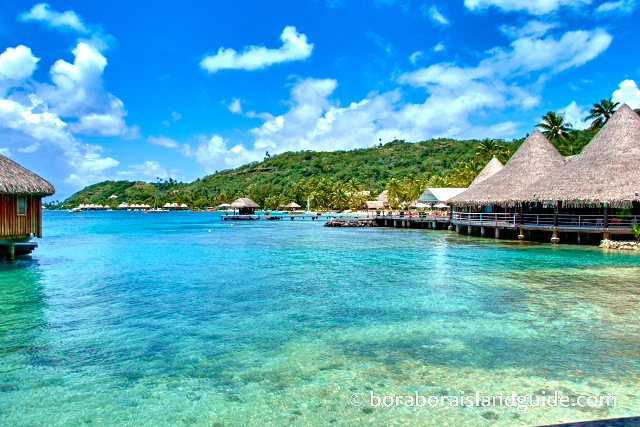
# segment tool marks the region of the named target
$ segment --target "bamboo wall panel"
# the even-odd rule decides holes
[[[0,238],[7,238],[7,237],[24,235],[32,233],[39,237],[42,235],[42,219],[41,196],[26,196],[27,213],[26,216],[18,216],[17,211],[17,195],[0,194]]]

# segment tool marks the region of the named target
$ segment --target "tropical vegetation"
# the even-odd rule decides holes
[[[277,155],[266,155],[263,161],[255,162],[233,169],[220,171],[190,183],[177,182],[171,178],[160,183],[159,203],[183,203],[192,208],[203,209],[230,202],[239,197],[249,197],[266,209],[276,209],[293,201],[306,208],[339,210],[363,208],[367,200],[375,200],[378,194],[387,189],[387,203],[392,207],[405,206],[418,199],[426,187],[467,187],[494,155],[505,164],[525,139],[507,141],[498,139],[458,140],[440,138],[426,141],[412,142],[397,140],[363,149],[329,152],[288,152]],[[577,155],[617,108],[618,104],[604,99],[594,105],[586,120],[594,120],[588,130],[575,130],[562,113],[550,111],[544,115],[538,126],[563,155]],[[120,181],[105,181],[87,187],[61,203],[53,204],[51,208],[69,208],[84,204],[102,204],[114,208],[121,203],[153,205],[157,191],[155,183]]]

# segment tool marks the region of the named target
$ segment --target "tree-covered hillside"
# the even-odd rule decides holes
[[[190,183],[179,183],[171,179],[160,184],[159,203],[185,203],[192,208],[203,208],[233,201],[236,197],[250,197],[262,206],[271,208],[294,200],[305,207],[308,198],[312,206],[328,208],[358,207],[389,187],[403,196],[404,200],[412,199],[427,186],[467,186],[495,153],[504,164],[517,149],[524,139],[511,141],[493,140],[470,140],[434,139],[418,142],[394,141],[371,148],[329,152],[288,152],[230,170],[221,171]],[[59,207],[69,208],[84,204],[100,204],[114,207],[123,202],[153,205],[157,191],[155,183],[120,181],[105,181],[85,188],[64,201]],[[574,131],[570,145],[558,141],[558,147],[563,154],[574,154],[580,151],[593,135],[593,131]]]

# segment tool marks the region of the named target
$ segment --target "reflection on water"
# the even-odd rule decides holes
[[[530,425],[638,414],[640,373],[639,324],[640,279],[637,254],[614,254],[586,247],[509,244],[443,232],[387,229],[327,229],[312,221],[229,223],[210,213],[174,213],[160,217],[140,213],[100,212],[75,215],[45,212],[45,235],[33,257],[0,267],[0,425],[73,425],[83,423],[114,425],[393,425]],[[417,392],[423,395],[526,393],[538,395],[560,391],[568,396],[614,394],[618,399],[616,408],[532,408],[522,413],[513,408],[358,408],[348,402],[352,393],[405,394]]]

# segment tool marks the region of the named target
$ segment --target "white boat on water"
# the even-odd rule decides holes
[[[154,207],[155,208],[146,210],[146,213],[164,213],[169,212],[169,210],[159,207],[158,204],[159,188],[160,178],[157,178],[158,182],[157,187],[157,192],[155,198],[155,202]]]
[[[70,213],[81,213],[82,211],[82,209],[77,207],[75,208],[73,208],[68,211]]]

